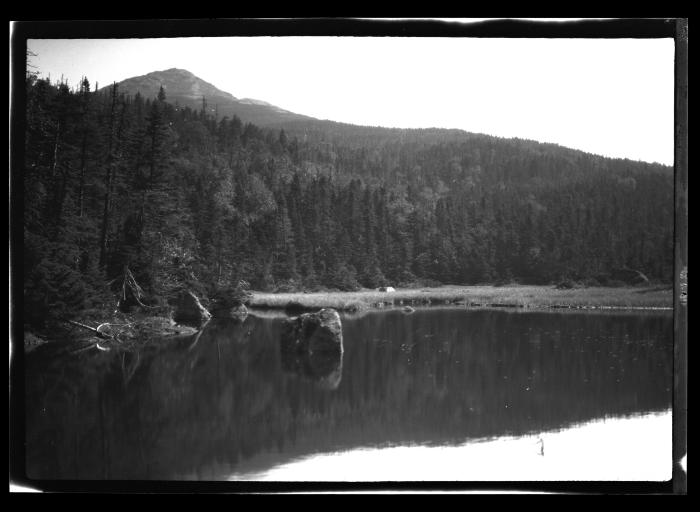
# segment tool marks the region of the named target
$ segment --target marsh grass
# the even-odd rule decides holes
[[[646,287],[621,287],[617,288],[597,287],[566,289],[558,289],[552,286],[509,285],[511,286],[448,286],[414,289],[398,289],[394,292],[381,292],[374,290],[366,290],[354,292],[280,293],[270,293],[254,292],[250,303],[252,307],[261,308],[284,309],[289,302],[296,302],[309,309],[328,307],[350,312],[360,312],[364,310],[421,305],[461,305],[467,307],[510,307],[545,308],[671,308],[673,304],[672,288],[656,286]]]

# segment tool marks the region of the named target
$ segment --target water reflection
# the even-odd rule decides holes
[[[30,477],[82,479],[224,479],[235,473],[261,472],[303,456],[368,447],[462,445],[466,440],[508,436],[527,436],[601,418],[667,410],[671,403],[672,367],[672,315],[513,313],[502,311],[419,310],[410,316],[394,311],[343,319],[344,353],[340,361],[322,361],[315,365],[281,357],[279,342],[283,319],[250,316],[242,323],[213,320],[199,336],[150,341],[139,354],[95,351],[58,359],[33,352],[27,359],[27,466]],[[550,456],[547,444],[544,459]]]
[[[332,353],[326,352],[317,353],[309,352],[301,354],[281,350],[280,353],[282,367],[285,372],[297,375],[316,383],[321,389],[333,390],[337,389],[340,384],[342,377],[342,368],[343,352],[340,351]]]
[[[289,481],[545,481],[615,480],[634,481],[669,481],[672,475],[672,419],[670,410],[663,413],[599,420],[534,435],[479,439],[455,446],[431,446],[419,445],[382,448],[362,448],[332,453],[307,456],[258,472],[240,471],[230,476],[231,480]]]

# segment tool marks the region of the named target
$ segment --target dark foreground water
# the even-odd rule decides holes
[[[427,308],[410,315],[392,311],[343,318],[344,354],[337,360],[294,364],[280,355],[279,336],[283,318],[248,317],[243,324],[212,320],[201,336],[149,341],[139,353],[97,350],[58,358],[38,349],[26,358],[26,438],[28,475],[36,479],[206,479],[344,480],[615,479],[665,479],[671,470],[672,314],[542,313]]]

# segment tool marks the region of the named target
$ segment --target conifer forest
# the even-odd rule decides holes
[[[634,269],[655,283],[671,283],[673,265],[673,172],[671,167],[593,155],[555,145],[441,129],[398,129],[365,127],[308,119],[261,126],[214,114],[203,99],[201,109],[171,103],[163,87],[155,98],[122,94],[117,84],[97,89],[87,78],[74,88],[29,73],[26,82],[26,126],[23,177],[23,255],[25,323],[37,325],[75,310],[142,304],[151,307],[167,304],[178,290],[188,287],[204,297],[244,282],[252,291],[355,290],[362,288],[490,283],[554,284],[567,280],[593,286],[615,286],[619,269]]]

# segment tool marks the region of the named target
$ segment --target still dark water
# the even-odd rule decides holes
[[[451,309],[424,309],[408,316],[396,310],[343,318],[344,353],[339,360],[305,367],[290,365],[280,354],[279,337],[283,318],[249,316],[242,325],[229,321],[212,321],[200,336],[150,341],[139,353],[92,351],[56,359],[38,349],[26,357],[26,439],[28,476],[37,479],[192,479],[221,480],[258,475],[293,462],[329,453],[342,462],[363,450],[402,448],[402,461],[414,450],[463,446],[487,440],[534,438],[607,419],[611,428],[614,419],[653,417],[670,409],[672,396],[673,325],[671,313],[544,313]],[[551,446],[565,446],[567,437],[552,438],[546,453],[531,452],[542,460],[556,456]],[[438,465],[443,452],[432,450],[431,456]],[[473,445],[485,450],[489,443]]]

